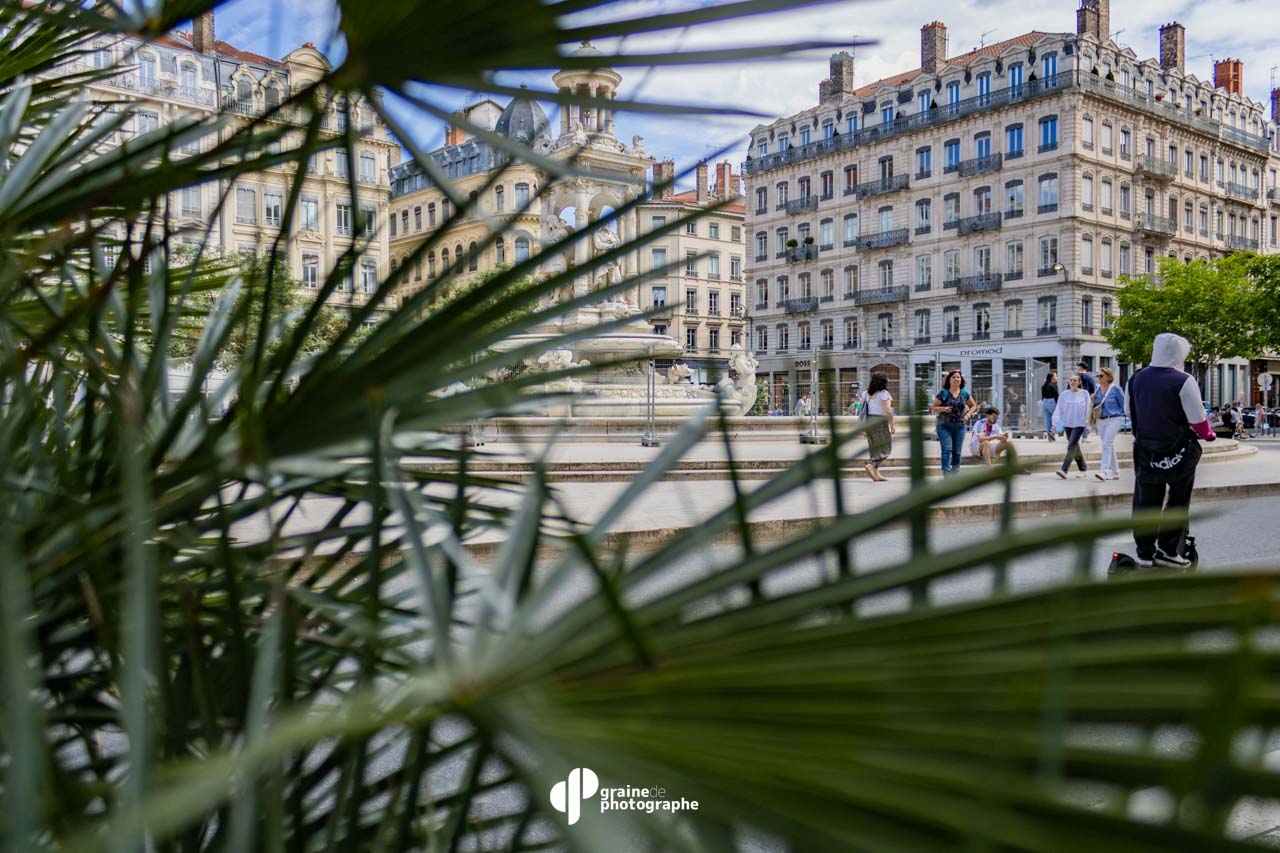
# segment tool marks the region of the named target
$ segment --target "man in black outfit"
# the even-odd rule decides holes
[[[1182,336],[1166,333],[1157,335],[1150,364],[1130,377],[1125,398],[1125,410],[1131,419],[1134,442],[1135,481],[1133,507],[1135,513],[1145,510],[1183,511],[1189,506],[1196,468],[1201,454],[1198,440],[1213,441],[1215,437],[1206,417],[1198,384],[1182,367],[1191,346]],[[1138,566],[1186,567],[1190,561],[1181,555],[1186,528],[1184,520],[1161,525],[1157,532],[1134,533]]]

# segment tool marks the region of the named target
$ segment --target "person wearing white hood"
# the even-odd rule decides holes
[[[1198,439],[1208,441],[1216,439],[1204,411],[1200,388],[1194,378],[1182,369],[1190,349],[1189,341],[1177,334],[1164,333],[1156,336],[1150,364],[1130,377],[1124,401],[1125,412],[1131,419],[1134,448],[1135,481],[1133,507],[1135,513],[1150,510],[1185,512],[1190,502],[1196,468],[1201,455]],[[1181,553],[1186,529],[1184,520],[1161,525],[1156,532],[1134,533],[1138,566],[1158,565],[1184,567],[1190,563]]]

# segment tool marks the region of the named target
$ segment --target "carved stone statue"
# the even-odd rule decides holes
[[[622,246],[622,242],[617,233],[617,232],[606,226],[603,226],[596,230],[593,236],[593,241],[597,253],[601,253],[614,250]]]
[[[683,363],[677,362],[670,367],[667,372],[666,377],[668,385],[676,385],[686,382],[692,374],[692,369]]]
[[[729,366],[731,375],[717,383],[715,389],[724,399],[738,403],[737,415],[746,415],[757,401],[756,371],[760,363],[746,352],[740,343],[730,346]]]
[[[647,153],[643,145],[643,137],[638,134],[632,136],[632,148],[635,154],[643,156]]]
[[[546,259],[541,266],[543,273],[548,276],[563,274],[570,268],[573,250],[562,247],[562,241],[570,236],[573,230],[561,217],[553,213],[548,213],[542,217],[542,240],[543,254]],[[572,285],[560,289],[559,299],[564,300],[572,296]],[[550,296],[543,296],[544,304],[549,300]]]

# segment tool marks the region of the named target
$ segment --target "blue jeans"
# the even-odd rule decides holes
[[[1050,398],[1044,398],[1042,401],[1042,408],[1045,419],[1047,437],[1053,438],[1054,433],[1052,421],[1056,408],[1056,399]]]
[[[961,462],[963,446],[967,430],[965,423],[938,422],[937,427],[937,434],[941,448],[941,458],[942,470],[944,474],[958,472]]]

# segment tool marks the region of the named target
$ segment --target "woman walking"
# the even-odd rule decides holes
[[[1072,374],[1068,379],[1068,388],[1059,394],[1054,415],[1054,425],[1065,432],[1068,442],[1068,446],[1061,468],[1056,473],[1061,479],[1067,479],[1067,473],[1073,458],[1082,474],[1088,469],[1079,444],[1085,432],[1087,421],[1091,408],[1091,395],[1083,389],[1080,376]]]
[[[948,373],[941,390],[934,398],[930,411],[937,415],[937,434],[941,449],[941,463],[943,475],[958,473],[961,461],[967,422],[979,407],[965,388],[965,380],[961,370],[953,370]]]
[[[1109,368],[1103,366],[1098,373],[1099,386],[1094,397],[1094,405],[1100,408],[1097,425],[1102,444],[1101,470],[1095,475],[1098,480],[1119,479],[1118,461],[1114,446],[1115,439],[1122,425],[1124,410],[1124,393],[1116,383],[1113,371]]]
[[[1046,425],[1046,436],[1049,441],[1056,441],[1056,435],[1053,425],[1053,418],[1059,395],[1056,372],[1050,370],[1041,389],[1041,403]]]
[[[869,421],[866,435],[869,461],[863,465],[868,475],[873,481],[882,482],[889,479],[879,472],[880,463],[889,457],[892,449],[892,436],[895,431],[893,419],[892,397],[887,388],[888,383],[887,374],[878,371],[872,375],[863,403],[865,414],[864,420]]]

